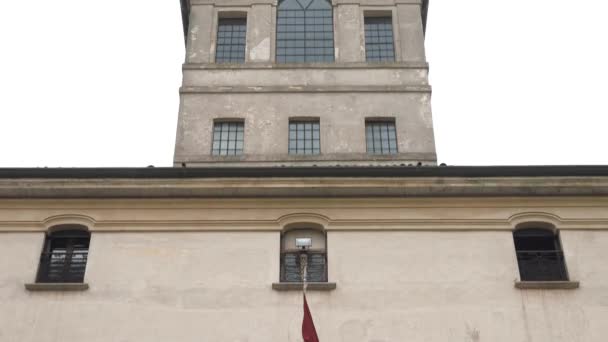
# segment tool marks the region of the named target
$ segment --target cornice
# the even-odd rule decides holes
[[[251,197],[255,198],[284,197],[298,198],[307,197],[483,197],[500,196],[608,196],[608,176],[587,177],[487,177],[483,178],[431,177],[402,178],[396,177],[316,177],[266,178],[164,178],[134,179],[130,178],[94,179],[54,178],[40,179],[0,179],[0,198],[185,198],[236,198]]]

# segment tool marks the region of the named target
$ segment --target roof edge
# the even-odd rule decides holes
[[[134,168],[130,167],[76,168],[0,168],[0,179],[100,179],[104,178],[127,179],[210,178],[316,178],[323,177],[346,178],[414,178],[425,177],[454,178],[533,177],[608,177],[608,165],[545,165],[541,166],[391,166],[343,167],[337,166],[327,167],[154,167]]]

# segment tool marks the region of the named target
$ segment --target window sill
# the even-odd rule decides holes
[[[515,281],[515,287],[519,289],[574,289],[579,288],[579,281]]]
[[[299,291],[303,290],[303,282],[280,282],[278,283],[273,283],[272,286],[273,289],[279,291]],[[330,291],[336,289],[336,282],[314,282],[307,284],[307,291]]]
[[[25,289],[29,291],[86,291],[89,287],[88,283],[25,283]]]

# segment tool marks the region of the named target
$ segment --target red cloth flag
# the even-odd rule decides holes
[[[311,314],[310,310],[308,306],[305,294],[303,295],[304,301],[304,315],[302,325],[302,335],[304,342],[319,342],[319,341]]]

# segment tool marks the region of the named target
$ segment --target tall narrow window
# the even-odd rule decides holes
[[[289,121],[289,154],[296,154],[313,155],[320,154],[320,128],[319,121],[294,121]]]
[[[304,265],[306,265],[306,280],[309,282],[327,282],[327,264],[326,241],[324,232],[312,229],[297,229],[284,232],[281,238],[280,282],[302,282],[304,273]]]
[[[281,0],[278,7],[277,16],[276,61],[280,63],[309,62],[334,62],[333,14],[332,5],[328,0]]]
[[[365,35],[366,61],[382,62],[389,62],[395,60],[393,30],[391,17],[364,17]]]
[[[393,121],[368,121],[366,124],[366,138],[367,152],[370,154],[397,154],[397,144],[395,122]]]
[[[232,121],[222,121],[214,123],[213,133],[212,154],[215,155],[225,156],[232,155],[241,155],[243,151],[244,122]]]
[[[37,283],[83,283],[88,255],[90,235],[87,231],[70,229],[72,227],[65,227],[69,230],[60,230],[49,234],[46,238],[43,251],[41,255],[37,278]]]
[[[219,18],[218,23],[216,57],[216,63],[245,63],[246,32],[246,18]]]
[[[559,235],[548,229],[531,228],[517,230],[513,233],[521,281],[563,281],[568,280],[563,253],[559,239]]]

